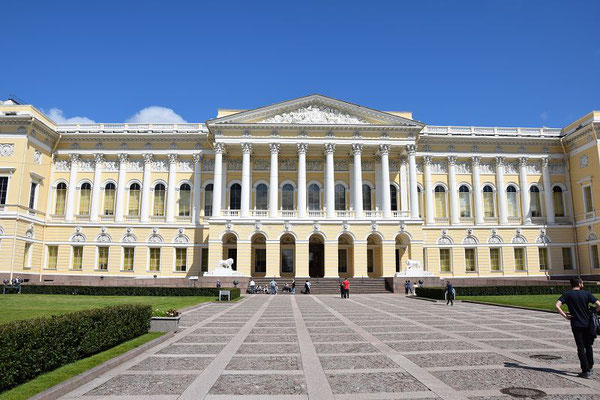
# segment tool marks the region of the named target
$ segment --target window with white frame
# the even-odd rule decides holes
[[[530,191],[530,207],[531,217],[541,217],[542,215],[540,192],[539,188],[536,186],[531,186]]]
[[[268,206],[268,188],[266,184],[262,183],[261,183],[256,186],[256,193],[255,206],[256,210],[267,210]]]
[[[548,255],[548,248],[544,247],[540,247],[539,249],[538,247],[539,262],[540,270],[542,271],[546,271],[550,270],[549,260]]]
[[[47,253],[48,255],[46,268],[49,269],[56,269],[57,267],[58,253],[58,246],[51,245],[47,245]]]
[[[161,249],[159,248],[150,248],[149,251],[149,270],[152,271],[160,271],[160,257]]]
[[[563,247],[562,249],[563,269],[566,270],[572,270],[574,266],[573,265],[572,251],[570,247]]]
[[[187,249],[185,248],[176,248],[175,251],[175,270],[178,272],[185,272],[187,269]]]
[[[484,218],[495,218],[495,195],[493,187],[490,185],[485,185],[482,190],[483,194],[483,198]]]
[[[335,210],[341,211],[346,210],[346,188],[341,184],[336,184],[335,187]]]
[[[37,194],[39,186],[39,183],[35,181],[32,181],[30,186],[29,207],[30,210],[35,210],[37,207]]]
[[[191,185],[185,183],[180,186],[179,191],[179,195],[178,214],[183,217],[191,215]]]
[[[201,271],[205,272],[208,271],[208,261],[209,251],[207,247],[203,247],[205,248],[201,248]],[[266,249],[265,251],[265,269],[266,267]],[[266,268],[265,271],[266,273]]]
[[[234,210],[240,210],[241,208],[241,186],[239,183],[235,183],[230,186],[229,193],[229,209]]]
[[[31,268],[32,247],[32,243],[30,242],[26,242],[24,248],[23,264],[23,268]]]
[[[103,215],[110,216],[114,215],[115,209],[115,204],[116,184],[110,182],[105,185],[104,190],[104,206]]]
[[[499,248],[490,248],[490,266],[491,271],[496,271],[494,272],[500,271],[502,270],[501,253],[501,249]]]
[[[563,192],[562,188],[559,186],[554,186],[552,190],[553,200],[554,216],[557,217],[564,217],[565,215],[564,199]]]
[[[71,268],[74,270],[81,270],[83,265],[83,246],[73,246],[72,249],[72,261]]]
[[[287,183],[282,186],[281,199],[281,206],[282,210],[294,210],[294,188],[292,184]]]
[[[308,206],[309,210],[319,210],[321,209],[320,202],[320,187],[316,184],[314,183],[309,185],[308,190]]]
[[[465,268],[466,272],[476,272],[476,248],[465,248]]]
[[[398,190],[396,186],[394,185],[390,185],[390,201],[391,211],[398,211]]]
[[[154,193],[153,216],[165,216],[166,188],[164,184],[160,183],[154,186]]]
[[[2,206],[6,205],[9,177],[5,176],[0,176],[0,206]]]
[[[89,216],[90,213],[91,195],[92,188],[90,182],[85,182],[81,185],[80,190],[79,211],[79,215],[85,216]]]
[[[526,269],[526,255],[525,248],[520,247],[516,247],[513,251],[514,251],[514,256],[515,270],[518,271],[525,271]]]
[[[507,209],[509,217],[519,217],[519,201],[517,189],[514,185],[509,185],[506,190],[507,200]]]
[[[423,194],[422,188],[419,186],[417,186],[418,207],[419,208],[418,212],[419,218],[422,218],[423,214],[424,203]]]
[[[204,191],[204,215],[207,216],[212,216],[212,212],[213,192],[213,184],[212,183],[206,185]]]
[[[61,182],[56,186],[55,203],[55,214],[61,216],[65,215],[66,202],[67,190],[67,186],[65,182]]]
[[[367,184],[363,184],[362,189],[363,209],[366,210],[372,210],[372,192],[371,187]]]
[[[133,247],[124,247],[123,250],[123,270],[126,271],[133,271],[134,267],[135,257],[135,248]]]
[[[582,187],[583,193],[583,197],[584,207],[585,213],[590,213],[594,211],[593,199],[591,185],[587,185]]]
[[[101,246],[99,247],[98,248],[98,254],[97,269],[100,270],[108,270],[109,249],[110,248],[105,246]]]
[[[443,249],[439,249],[440,265],[440,271],[443,272],[451,272],[451,249],[445,248]]]
[[[435,216],[439,218],[447,218],[447,212],[446,191],[445,187],[441,185],[437,185],[434,190],[435,206]]]
[[[460,218],[471,218],[471,195],[469,187],[466,185],[461,185],[459,188],[459,200]]]

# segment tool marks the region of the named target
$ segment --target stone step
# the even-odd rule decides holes
[[[384,278],[350,278],[350,293],[361,294],[365,294],[388,293],[389,291]],[[311,286],[311,294],[339,294],[339,286],[342,279],[336,278],[310,278]],[[253,278],[257,286],[268,286],[273,278]],[[286,283],[291,285],[292,279],[288,278],[275,278],[280,292]],[[296,288],[297,292],[303,290],[306,279],[298,279],[296,282]]]

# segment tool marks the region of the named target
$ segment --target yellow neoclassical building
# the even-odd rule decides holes
[[[250,110],[220,110],[217,117],[204,123],[167,124],[161,123],[133,124],[124,123],[56,124],[33,106],[7,101],[0,103],[0,260],[0,276],[22,276],[34,281],[91,277],[196,277],[215,269],[221,259],[234,259],[233,267],[243,276],[310,277],[391,277],[406,269],[406,260],[419,261],[425,270],[442,277],[541,277],[579,274],[600,276],[598,215],[594,206],[600,204],[599,112],[592,112],[564,128],[521,128],[465,126],[432,126],[412,118],[411,112],[379,111],[319,95],[313,95]]]

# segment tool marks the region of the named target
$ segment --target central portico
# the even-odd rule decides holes
[[[215,157],[210,235],[211,248],[209,265],[214,265],[222,256],[251,261],[246,263],[236,262],[236,266],[242,274],[255,276],[340,277],[392,276],[395,271],[395,250],[406,249],[412,228],[423,224],[419,216],[415,140],[424,125],[409,118],[409,113],[385,113],[319,95],[314,95],[248,111],[225,110],[206,124],[214,139]],[[390,163],[398,174],[399,185],[390,181]],[[396,235],[382,234],[382,228],[402,234],[403,239],[396,239]],[[212,251],[219,244],[224,247],[222,251]]]

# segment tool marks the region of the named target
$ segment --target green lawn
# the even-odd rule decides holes
[[[106,361],[124,353],[164,334],[161,332],[152,332],[131,340],[105,351],[84,359],[80,360],[39,376],[28,382],[0,394],[0,400],[17,400],[26,399],[66,380],[74,376],[82,373]]]
[[[0,295],[0,323],[23,319],[54,315],[86,309],[122,304],[151,304],[154,310],[180,309],[197,304],[210,301],[215,301],[217,297],[195,296],[95,296],[73,295],[44,295],[22,294]]]
[[[457,300],[468,300],[489,303],[495,304],[510,305],[539,309],[556,311],[554,306],[560,295],[556,294],[552,294],[550,295],[515,295],[493,296],[457,296]],[[566,312],[566,305],[562,307]]]

